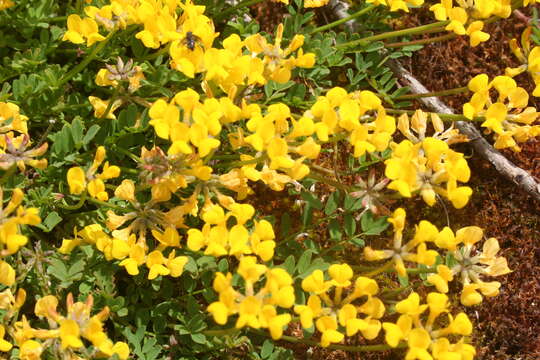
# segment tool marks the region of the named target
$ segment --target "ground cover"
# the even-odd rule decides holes
[[[478,138],[467,139],[454,128],[456,122],[476,121],[490,143],[538,182],[540,169],[538,111],[540,35],[535,1],[432,2],[392,0],[361,3],[338,1],[293,1],[135,0],[43,2],[0,0],[0,152],[0,358],[43,359],[371,359],[469,360],[476,359],[536,359],[540,354],[540,251],[537,242],[540,233],[539,188],[525,193],[471,147]],[[454,114],[430,112],[395,63],[405,64],[415,78],[454,109]]]

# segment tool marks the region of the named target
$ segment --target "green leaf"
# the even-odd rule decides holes
[[[362,231],[364,235],[378,235],[382,233],[389,225],[387,221],[387,217],[374,218],[373,214],[367,210],[361,218],[361,225]]]
[[[280,233],[282,237],[285,237],[290,233],[292,225],[291,219],[290,215],[286,212],[282,214],[280,224]]]
[[[195,342],[203,345],[207,343],[207,340],[205,335],[200,333],[195,333],[197,334],[191,334],[191,339]]]
[[[347,213],[344,217],[344,227],[345,233],[349,236],[351,236],[355,234],[356,230],[356,222],[354,217],[351,213]]]
[[[380,50],[384,48],[384,43],[381,41],[377,41],[371,43],[365,47],[364,47],[363,51],[368,52],[374,52]]]
[[[306,192],[304,191],[300,194],[304,201],[305,201],[312,207],[318,210],[319,210],[323,209],[323,205],[321,201],[313,194],[310,192]]]
[[[100,126],[96,124],[95,124],[90,127],[82,140],[83,145],[88,145],[90,142],[96,135],[99,131],[100,130]]]
[[[268,358],[272,353],[274,349],[274,345],[273,342],[268,339],[263,343],[261,350],[261,357],[264,359]]]
[[[358,237],[355,237],[350,240],[352,244],[353,244],[359,247],[363,247],[365,246],[365,242],[362,238]]]
[[[338,189],[337,191],[336,189],[328,198],[324,209],[324,211],[326,215],[330,215],[334,213],[337,209],[339,207],[339,203],[341,195],[341,194]]]
[[[303,228],[304,230],[312,222],[313,208],[308,204],[304,207],[301,217]]]
[[[300,274],[306,271],[310,265],[311,261],[312,255],[314,252],[310,250],[306,250],[300,257],[296,268],[296,272]]]
[[[406,287],[409,286],[409,280],[407,276],[403,276],[403,277],[398,275],[398,279],[400,284],[402,287]]]
[[[75,147],[80,148],[83,144],[83,135],[84,127],[80,119],[78,118],[77,118],[72,121],[71,126],[71,133]]]
[[[362,208],[362,199],[356,198],[346,194],[344,202],[344,209],[347,211],[355,211],[361,208]]]
[[[62,221],[62,219],[56,211],[55,211],[48,213],[48,214],[39,227],[43,229],[45,232],[49,232],[58,224]]]
[[[289,255],[281,266],[290,274],[292,274],[294,273],[295,265],[295,258],[293,255]]]
[[[332,240],[337,242],[341,240],[342,238],[341,226],[339,222],[335,219],[332,219],[328,227],[329,231],[330,237]]]

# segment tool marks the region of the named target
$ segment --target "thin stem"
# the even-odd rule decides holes
[[[369,36],[361,39],[339,44],[336,47],[338,48],[349,47],[357,45],[364,45],[370,42],[407,35],[411,35],[425,33],[428,31],[431,31],[435,29],[440,29],[440,31],[444,31],[444,27],[450,22],[448,21],[440,21],[433,23],[429,24],[410,28],[401,30],[387,32],[380,34]]]
[[[87,194],[85,191],[81,196],[78,202],[74,205],[67,205],[59,204],[58,207],[68,210],[77,210],[81,208],[84,204],[87,198]]]
[[[345,191],[347,192],[351,189],[348,186],[337,181],[330,179],[327,177],[316,174],[312,172],[308,175],[309,178],[322,182],[326,184]]]
[[[480,122],[481,122],[485,121],[485,117],[475,117],[471,120],[472,119],[469,119],[463,115],[457,114],[456,114],[455,114],[433,113],[438,115],[443,121],[451,121],[449,122],[457,121]],[[404,114],[413,115],[416,111],[417,110],[412,110],[390,109],[385,109],[388,114]]]
[[[46,18],[42,19],[42,22],[52,23],[59,22],[63,22],[67,20],[68,16],[60,16],[56,17]]]
[[[97,119],[106,119],[112,108],[117,98],[118,98],[120,84],[119,86],[115,87],[112,95],[105,110],[105,112]]]
[[[385,48],[392,48],[403,47],[413,45],[417,45],[433,43],[441,41],[443,41],[450,40],[458,37],[455,33],[449,33],[451,34],[442,35],[435,37],[428,38],[402,42],[393,43],[385,44]]]
[[[138,163],[142,162],[141,161],[141,159],[137,156],[133,154],[127,150],[122,148],[118,146],[114,146],[114,149],[130,158],[134,161]]]
[[[240,329],[234,328],[227,328],[229,329],[210,330],[206,330],[202,332],[204,335],[209,336],[218,336],[229,335],[233,335],[241,331]]]
[[[417,94],[409,94],[403,95],[396,97],[397,100],[401,100],[421,98],[428,97],[436,97],[443,96],[452,95],[469,92],[469,91],[468,87],[464,86],[466,87],[461,87],[450,89],[439,91],[425,93]]]
[[[394,263],[394,260],[391,260],[387,262],[382,266],[376,269],[366,273],[361,274],[361,276],[368,277],[372,277],[381,273],[387,272],[387,271],[391,269]]]
[[[98,200],[91,197],[90,197],[86,199],[88,200],[88,201],[100,206],[104,206],[107,207],[120,211],[127,211],[129,210],[125,208],[117,205],[111,204],[110,203]]]
[[[263,156],[260,156],[253,159],[243,161],[239,161],[224,163],[215,165],[215,167],[220,167],[218,168],[227,167],[240,167],[246,165],[257,164],[263,161],[267,158],[264,154]]]
[[[315,28],[310,34],[310,35],[323,31],[330,29],[336,26],[338,26],[349,21],[366,13],[370,11],[376,6],[372,4],[368,6],[347,17],[338,20],[328,24]]]
[[[216,22],[235,12],[235,11],[244,7],[246,7],[254,5],[261,2],[266,1],[264,0],[247,0],[229,8],[216,15],[214,18],[215,22]]]
[[[333,176],[335,175],[334,171],[326,168],[322,166],[315,164],[309,164],[309,167],[313,170],[318,172],[325,173],[329,175]]]
[[[83,59],[83,61],[76,66],[71,70],[63,77],[59,81],[55,86],[60,87],[63,85],[85,68],[91,61],[95,59],[99,52],[104,48],[115,32],[116,31],[111,31],[105,39],[95,46],[92,52],[88,56]]]

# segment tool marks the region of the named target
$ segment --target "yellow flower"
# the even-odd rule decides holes
[[[0,260],[0,284],[4,285],[5,286],[12,286],[15,282],[15,270],[6,262],[2,260]]]
[[[304,7],[307,8],[315,8],[324,6],[328,4],[329,0],[305,0],[304,3]]]
[[[62,341],[61,344],[63,350],[69,347],[74,348],[78,348],[84,346],[80,338],[80,330],[79,326],[75,320],[66,319],[60,321],[60,336]]]
[[[11,0],[0,0],[0,10],[4,10],[11,7],[15,6],[15,3]]]
[[[100,174],[96,174],[99,167],[103,162],[106,155],[105,147],[101,146],[96,150],[96,154],[92,166],[85,172],[82,168],[78,167],[70,168],[67,173],[67,179],[71,194],[78,195],[87,190],[91,197],[104,201],[108,201],[108,194],[105,190],[104,180],[118,177],[120,174],[120,168],[117,166],[109,166],[108,162],[105,163]]]
[[[113,112],[122,105],[122,100],[117,99],[109,106],[111,100],[103,100],[97,97],[89,96],[88,98],[94,110],[94,116],[99,119],[105,116],[109,119],[116,119],[116,117]]]
[[[80,15],[74,14],[68,16],[67,23],[68,30],[64,35],[62,40],[64,41],[68,40],[76,44],[80,44],[85,42],[88,47],[93,45],[96,41],[97,42],[105,40],[105,37],[99,34],[98,30],[98,26],[96,22],[91,18],[87,18],[81,19]]]
[[[4,352],[8,352],[12,348],[12,344],[5,340],[4,341],[5,331],[5,327],[2,325],[0,325],[0,351]]]

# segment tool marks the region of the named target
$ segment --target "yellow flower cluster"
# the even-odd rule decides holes
[[[98,31],[98,23],[103,23],[107,29],[123,28],[127,25],[136,24],[144,25],[144,29],[135,35],[147,47],[155,49],[165,44],[170,44],[169,53],[171,57],[171,67],[192,78],[198,73],[205,73],[205,81],[212,82],[233,98],[239,88],[254,85],[263,85],[271,79],[281,83],[287,82],[291,76],[291,70],[295,67],[312,67],[314,63],[314,54],[304,54],[300,48],[304,40],[303,35],[296,35],[286,49],[281,49],[283,25],[278,26],[276,37],[274,44],[268,44],[265,38],[258,34],[249,37],[242,41],[237,34],[223,40],[223,48],[218,49],[212,46],[214,39],[219,35],[214,30],[213,21],[204,15],[205,6],[195,5],[189,0],[182,2],[166,0],[153,1],[143,0],[113,0],[110,4],[99,8],[89,6],[85,10],[88,17],[82,19],[77,15],[70,15],[68,19],[68,30],[63,38],[77,44],[87,41],[87,46],[105,39]],[[290,55],[298,49],[297,57]],[[181,9],[181,15],[177,14],[177,9]],[[244,54],[244,48],[248,53]]]
[[[343,88],[335,87],[327,92],[326,96],[320,96],[314,104],[294,126],[298,126],[298,131],[292,131],[307,136],[316,133],[318,138],[323,142],[329,141],[329,136],[345,132],[350,134],[348,141],[354,148],[354,156],[359,157],[367,152],[382,151],[388,147],[395,129],[395,119],[387,115],[380,99],[372,91],[362,91],[347,93]]]
[[[124,360],[129,357],[129,346],[123,342],[112,343],[103,329],[103,322],[107,319],[109,312],[107,307],[96,315],[90,316],[94,300],[90,294],[85,303],[79,302],[73,302],[73,296],[69,294],[66,301],[67,313],[65,317],[57,312],[58,299],[52,295],[48,295],[37,300],[34,311],[36,316],[47,319],[50,329],[33,328],[23,314],[21,321],[15,321],[10,332],[15,344],[19,347],[19,360],[34,360],[39,359],[46,348],[59,346],[60,351],[67,359],[82,360],[84,355],[76,353],[84,346],[81,337],[91,342],[95,349],[91,357],[110,357],[116,354],[120,359]],[[25,290],[19,289],[16,299],[8,288],[0,293],[0,309],[7,311],[9,318],[16,316],[20,307],[24,304],[26,297]],[[6,352],[12,349],[13,344],[3,339],[6,329],[0,325],[0,351]]]
[[[279,339],[282,335],[283,329],[291,320],[291,315],[287,313],[278,314],[278,307],[287,309],[293,306],[295,299],[292,277],[283,268],[270,268],[257,262],[256,256],[245,256],[240,259],[237,272],[244,281],[244,294],[235,290],[232,284],[232,273],[225,274],[218,272],[214,280],[213,288],[219,295],[219,300],[209,305],[207,310],[212,314],[216,323],[223,325],[227,323],[229,316],[239,314],[235,325],[237,329],[247,326],[256,329],[263,328],[268,328],[273,339]],[[259,283],[264,276],[265,281],[263,286]]]
[[[174,228],[169,227],[162,233],[155,230],[152,233],[159,243],[158,248],[148,254],[148,248],[144,242],[136,238],[135,234],[131,234],[128,238],[118,237],[124,235],[122,232],[113,232],[113,236],[109,236],[98,223],[85,226],[81,231],[74,231],[74,238],[70,239],[63,239],[62,245],[58,252],[65,254],[70,252],[77,246],[84,244],[94,244],[98,250],[102,252],[107,260],[121,260],[119,264],[124,267],[130,275],[135,275],[139,274],[139,266],[145,264],[149,271],[147,278],[151,280],[161,275],[166,276],[178,277],[182,275],[184,267],[188,260],[186,256],[176,256],[173,249],[166,258],[162,252],[168,247],[180,247],[179,243],[180,237]]]
[[[96,173],[106,157],[106,151],[103,146],[99,146],[97,150],[92,164],[86,172],[80,167],[74,167],[69,169],[67,173],[67,179],[70,193],[78,195],[86,191],[87,190],[91,197],[103,201],[107,201],[109,197],[107,192],[106,192],[104,180],[115,178],[120,176],[120,168],[117,166],[110,166],[108,162],[105,162],[101,173],[96,175]]]
[[[107,213],[108,218],[107,224],[112,236],[108,235],[99,224],[88,225],[80,232],[75,231],[74,239],[64,239],[59,252],[64,253],[69,253],[77,246],[83,243],[93,244],[104,254],[107,260],[121,260],[120,265],[125,267],[126,271],[131,275],[137,275],[139,271],[138,266],[145,264],[149,271],[148,278],[153,279],[160,275],[178,277],[182,274],[184,267],[188,260],[186,256],[176,256],[175,250],[170,251],[166,258],[163,253],[168,247],[180,247],[180,236],[175,228],[182,225],[185,209],[180,206],[167,212],[163,212],[155,208],[155,203],[150,202],[143,206],[135,199],[135,186],[132,180],[124,180],[114,193],[117,198],[128,201],[135,210],[120,216],[111,211]],[[150,231],[158,246],[150,252],[146,237]],[[132,221],[126,228],[119,229],[126,221]]]
[[[274,241],[275,235],[271,224],[267,220],[253,221],[254,229],[251,235],[245,224],[253,218],[255,210],[250,204],[244,204],[234,203],[229,206],[229,210],[226,214],[222,207],[218,205],[209,205],[203,209],[201,217],[205,223],[202,230],[196,229],[189,229],[187,243],[188,248],[193,251],[198,251],[204,248],[204,254],[218,257],[228,255],[235,256],[239,258],[244,255],[254,254],[260,257],[265,262],[271,260],[274,254],[275,243]],[[227,225],[233,217],[236,223],[229,229]]]
[[[482,31],[485,23],[481,20],[494,16],[505,18],[510,16],[512,9],[510,0],[455,0],[455,5],[453,0],[441,0],[441,2],[430,7],[430,10],[434,13],[436,20],[443,21],[449,20],[451,22],[446,26],[446,30],[451,31],[458,35],[468,35],[470,38],[470,45],[474,47],[490,38],[489,34]]]
[[[540,46],[536,46],[531,49],[530,38],[532,30],[531,27],[527,27],[522,33],[521,40],[522,48],[519,47],[516,39],[512,39],[509,44],[511,50],[520,62],[522,65],[516,68],[505,68],[505,75],[512,77],[516,76],[526,71],[530,73],[533,81],[536,85],[532,95],[536,97],[540,97]]]
[[[39,169],[43,169],[47,167],[48,159],[35,159],[43,155],[46,151],[48,147],[47,143],[40,144],[38,147],[27,149],[31,144],[27,129],[27,124],[28,118],[20,113],[20,108],[15,104],[7,102],[0,102],[0,169],[7,170],[16,165],[21,172],[25,171],[27,165]],[[18,136],[13,132],[19,132]]]
[[[455,237],[452,231],[446,228],[440,233],[442,234],[446,229],[445,240],[439,240],[439,246],[450,250],[449,253],[455,260],[455,265],[449,267],[445,265],[438,265],[436,274],[429,275],[427,281],[435,285],[438,291],[444,293],[448,293],[448,283],[456,277],[463,282],[463,290],[461,294],[461,303],[466,306],[476,305],[482,301],[482,296],[476,291],[478,290],[485,296],[491,297],[498,295],[501,284],[497,281],[484,282],[481,278],[482,275],[491,276],[498,276],[506,274],[510,272],[505,258],[495,256],[499,250],[499,245],[497,239],[491,238],[484,242],[483,250],[480,254],[475,251],[475,244],[479,242],[483,236],[483,232],[481,228],[473,226],[460,229],[456,232]],[[463,245],[459,248],[455,247],[459,244]]]
[[[3,200],[4,190],[0,187],[0,284],[6,286],[10,286],[14,285],[16,275],[15,271],[8,262],[4,261],[5,257],[15,254],[18,250],[28,242],[28,238],[21,233],[21,225],[37,225],[41,223],[37,208],[25,208],[22,204],[24,196],[23,191],[18,188],[13,189],[10,200],[5,208],[2,206]]]
[[[529,96],[526,90],[517,86],[515,80],[508,76],[496,76],[491,82],[486,74],[479,74],[469,81],[468,87],[473,93],[471,99],[463,107],[463,114],[471,120],[474,116],[484,116],[486,120],[481,124],[489,132],[493,132],[495,139],[494,147],[498,149],[509,148],[515,151],[521,151],[518,142],[524,142],[540,134],[540,125],[534,125],[540,114],[534,107],[528,107]],[[493,102],[490,95],[490,89],[495,89],[498,94],[497,100]]]
[[[131,94],[141,87],[140,81],[145,78],[141,66],[133,66],[133,60],[131,59],[126,63],[119,57],[116,65],[106,65],[106,68],[100,69],[96,75],[95,82],[97,86],[114,86],[115,92],[121,97],[109,100],[103,100],[94,96],[89,96],[89,100],[94,110],[94,117],[101,118],[105,117],[109,119],[116,119],[114,111],[120,107],[123,103],[122,95],[125,93]],[[127,83],[127,90],[126,90],[123,83]]]
[[[402,196],[411,197],[413,192],[419,191],[425,202],[431,206],[435,204],[437,194],[447,198],[457,208],[461,208],[466,205],[472,193],[471,188],[466,186],[458,186],[458,182],[467,182],[470,177],[470,170],[463,154],[452,150],[448,145],[467,140],[454,129],[445,130],[441,120],[436,114],[431,114],[431,122],[435,131],[432,136],[426,136],[427,122],[428,118],[426,114],[419,110],[410,118],[405,114],[399,118],[398,125],[399,130],[407,139],[398,144],[392,143],[392,153],[391,158],[385,161],[385,174],[391,181],[388,188],[398,191]]]
[[[352,287],[353,272],[350,266],[346,264],[333,264],[328,269],[329,280],[325,279],[325,274],[320,270],[316,270],[302,281],[302,289],[310,294],[306,305],[295,305],[294,310],[300,317],[302,327],[308,329],[312,327],[315,319],[315,328],[321,332],[321,346],[326,347],[332,343],[342,342],[345,333],[348,338],[360,332],[364,338],[371,340],[377,337],[381,328],[381,323],[379,319],[385,314],[385,307],[382,301],[373,295],[378,294],[379,288],[375,280],[361,276],[356,278]],[[329,292],[334,288],[332,298]]]
[[[393,226],[394,233],[392,249],[382,250],[375,250],[368,246],[364,247],[364,256],[367,261],[377,261],[385,259],[392,259],[396,272],[403,277],[407,276],[405,261],[430,266],[434,265],[439,252],[427,248],[427,242],[435,242],[436,245],[439,233],[436,227],[427,221],[421,221],[417,227],[413,238],[403,245],[403,233],[405,226],[406,213],[404,209],[398,208],[388,220]]]
[[[405,299],[399,302],[395,306],[396,311],[401,315],[395,323],[383,322],[386,342],[391,346],[396,347],[402,339],[407,342],[408,350],[405,359],[440,360],[456,359],[463,360],[472,360],[476,352],[473,346],[465,343],[463,337],[471,335],[472,331],[472,325],[466,313],[460,313],[454,317],[448,313],[448,321],[445,327],[437,328],[437,319],[441,314],[449,312],[449,304],[447,295],[436,293],[428,293],[427,298],[427,304],[420,304],[420,295],[414,291]],[[451,343],[452,337],[462,336],[457,343]],[[427,319],[423,319],[423,315],[427,311]]]
[[[453,265],[436,265],[437,272],[429,275],[426,280],[435,286],[440,293],[448,293],[448,283],[457,277],[463,284],[461,299],[462,304],[467,306],[479,304],[482,300],[482,296],[475,290],[479,290],[485,296],[497,296],[501,285],[498,281],[485,282],[481,279],[481,275],[494,276],[500,276],[510,272],[505,258],[496,256],[499,249],[498,241],[493,237],[484,242],[483,253],[476,254],[475,246],[483,237],[483,230],[475,226],[464,227],[454,233],[448,226],[439,231],[436,226],[423,219],[416,227],[414,237],[403,245],[403,231],[405,227],[406,212],[399,207],[388,220],[393,225],[394,233],[392,249],[376,250],[367,245],[364,249],[364,258],[369,261],[377,261],[385,259],[392,259],[396,272],[401,276],[407,276],[407,272],[405,262],[411,262],[427,266],[434,266],[438,257],[445,258],[444,254],[432,249],[428,249],[427,244],[432,243],[440,250],[445,250],[453,259]]]
[[[204,164],[198,155],[192,154],[177,153],[171,145],[168,154],[164,153],[159,147],[155,147],[149,150],[143,147],[141,151],[140,176],[144,184],[151,185],[152,201],[157,202],[167,201],[171,198],[171,194],[180,189],[186,188],[189,184],[199,180],[205,181],[210,180],[211,176],[212,168]],[[196,198],[200,191],[200,187],[196,187],[194,194],[189,198],[196,203]]]

